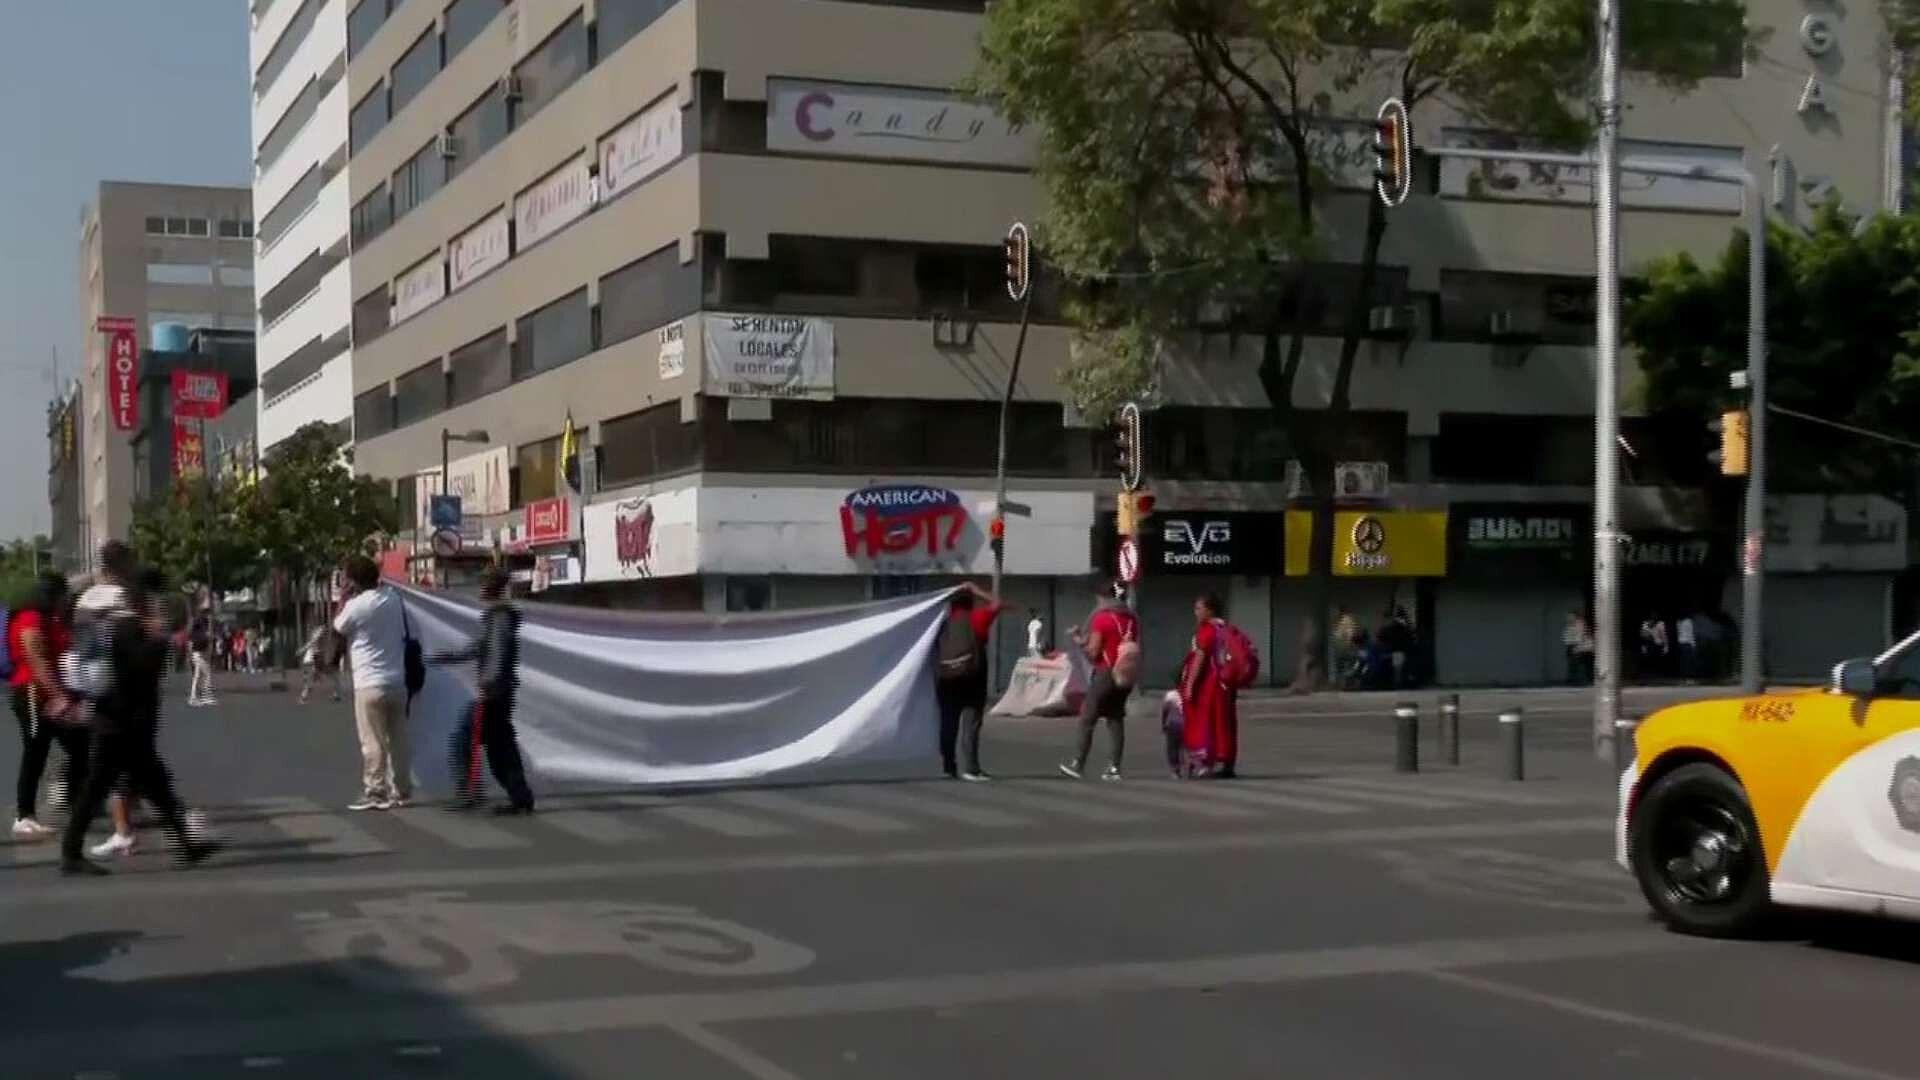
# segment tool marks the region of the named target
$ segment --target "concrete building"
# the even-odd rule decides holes
[[[251,439],[255,419],[233,415],[242,408],[252,413],[256,373],[254,338],[251,330],[202,330],[192,333],[178,350],[152,349],[142,353],[138,385],[140,425],[131,433],[135,502],[169,490],[178,475],[190,475],[212,464],[220,476],[231,470],[232,442]],[[218,416],[176,416],[175,372],[185,373],[197,401],[194,412],[218,412]]]
[[[1015,310],[1002,291],[999,241],[1010,221],[1037,215],[1030,136],[948,90],[969,74],[982,4],[795,0],[359,0],[346,19],[343,69],[317,50],[321,108],[323,173],[346,148],[296,251],[327,324],[262,338],[263,383],[286,342],[339,339],[342,288],[350,298],[354,462],[424,507],[450,433],[480,437],[451,468],[474,536],[578,556],[586,596],[605,601],[734,610],[863,600],[983,569],[997,397],[1013,347]],[[1592,450],[1592,219],[1587,175],[1448,165],[1437,197],[1417,197],[1393,216],[1341,472],[1340,599],[1371,625],[1393,606],[1417,617],[1428,670],[1447,681],[1539,682],[1563,676],[1560,623],[1589,593]],[[1169,668],[1187,637],[1193,594],[1220,591],[1280,676],[1291,670],[1303,604],[1305,517],[1254,372],[1258,342],[1221,334],[1173,361],[1148,427],[1147,469],[1162,508],[1146,550],[1149,664]],[[1828,197],[1865,212],[1895,204],[1906,151],[1882,27],[1870,5],[1813,13],[1798,0],[1754,0],[1748,21],[1772,32],[1685,98],[1633,83],[1624,152],[1673,160],[1782,165],[1773,210],[1791,221]],[[1033,510],[1008,524],[1009,599],[1059,628],[1085,616],[1085,574],[1110,564],[1111,436],[1077,426],[1058,379],[1072,340],[1053,290],[1040,291],[1014,416],[1014,498]],[[1624,499],[1635,544],[1627,588],[1629,616],[1719,606],[1732,563],[1727,521],[1686,436],[1627,425],[1642,454]],[[1323,404],[1371,169],[1366,149],[1375,100],[1354,98],[1350,133],[1327,148],[1343,193],[1329,199],[1326,262],[1303,270],[1300,321],[1312,336],[1298,403]],[[1743,220],[1738,190],[1692,181],[1630,179],[1624,201],[1624,266],[1677,249],[1716,254]],[[590,504],[554,503],[559,440],[569,416],[584,431]],[[1511,144],[1434,105],[1415,118],[1424,144]],[[352,248],[344,284],[335,262],[342,219]],[[324,25],[348,0],[312,1]]]
[[[163,322],[210,328],[251,329],[254,323],[251,195],[247,189],[105,181],[83,215],[80,261],[85,363],[83,381],[84,422],[82,427],[85,539],[91,545],[128,535],[135,487],[129,439],[138,415],[116,417],[109,405],[108,337],[96,331],[100,318],[132,319],[137,349],[148,341],[152,326]]]
[[[49,404],[47,433],[49,466],[48,487],[51,521],[48,535],[51,560],[55,568],[71,574],[89,564],[82,463],[85,459],[85,448],[81,437],[84,424],[84,407],[80,382],[74,381],[64,388],[59,397]]]

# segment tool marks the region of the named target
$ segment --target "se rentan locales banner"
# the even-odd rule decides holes
[[[794,316],[709,314],[703,318],[706,371],[705,393],[713,396],[828,401],[835,396],[835,348],[833,323],[820,319]]]
[[[537,603],[524,604],[516,718],[520,741],[536,785],[649,785],[738,782],[856,765],[920,762],[935,752],[938,722],[931,666],[933,644],[949,602],[945,592],[859,606],[719,617],[700,614],[619,612]],[[471,707],[470,668],[434,667],[410,710],[409,738],[421,788],[442,793],[448,788],[450,738]],[[466,642],[479,628],[480,607],[465,599],[390,584],[405,602],[411,626],[428,654]]]
[[[107,330],[108,341],[107,360],[110,410],[115,428],[124,431],[133,430],[138,424],[138,352],[136,331],[132,326],[116,327]]]
[[[173,416],[177,419],[217,419],[225,410],[229,385],[228,376],[224,373],[174,369],[170,375]]]

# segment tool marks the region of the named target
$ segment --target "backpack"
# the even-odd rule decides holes
[[[963,613],[949,613],[937,641],[936,668],[938,679],[942,682],[960,682],[977,676],[981,669],[981,652],[980,643],[973,627],[971,617]]]
[[[59,674],[62,682],[72,694],[95,703],[112,695],[116,684],[116,674],[114,659],[114,618],[103,615],[88,620],[76,627],[71,647],[58,661]]]
[[[426,667],[421,643],[413,634],[403,598],[399,600],[403,622],[403,676],[409,704],[414,696],[418,695],[424,686],[426,678]]]
[[[12,654],[10,627],[12,614],[9,608],[0,604],[0,679],[11,680],[15,671],[15,661]]]
[[[1223,620],[1217,620],[1215,624],[1216,634],[1213,659],[1216,678],[1225,687],[1236,691],[1252,686],[1258,677],[1260,666],[1258,651],[1241,628]]]
[[[1138,619],[1130,614],[1123,620],[1116,614],[1116,621],[1122,621],[1124,626],[1122,639],[1117,649],[1111,673],[1116,688],[1129,689],[1136,685],[1142,660],[1141,646],[1138,640]]]

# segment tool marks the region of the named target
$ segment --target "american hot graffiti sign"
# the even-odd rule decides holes
[[[848,494],[840,507],[846,555],[853,559],[917,560],[933,562],[957,553],[970,519],[958,494],[950,490],[922,485],[889,485],[864,488]]]

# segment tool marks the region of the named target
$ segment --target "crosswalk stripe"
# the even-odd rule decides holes
[[[454,847],[471,850],[507,850],[530,846],[530,839],[476,817],[470,812],[451,812],[436,806],[424,806],[389,812],[388,819],[428,834]]]
[[[1418,784],[1421,791],[1468,802],[1479,802],[1513,806],[1534,807],[1559,806],[1583,800],[1545,792],[1530,792],[1494,787],[1472,787],[1439,778],[1415,780],[1409,777],[1409,784]],[[1316,781],[1326,785],[1365,791],[1382,791],[1393,794],[1405,791],[1404,787],[1391,780],[1354,777],[1329,777]],[[1490,785],[1496,783],[1512,783],[1504,781],[1486,781]]]
[[[845,798],[946,821],[978,827],[1001,828],[1032,825],[1031,820],[988,806],[974,805],[969,801],[933,793],[926,784],[907,787],[895,785],[859,784],[849,786],[838,794]]]
[[[532,819],[542,825],[592,843],[613,846],[651,839],[656,835],[649,830],[616,814],[589,810],[565,809],[561,810],[542,810]]]
[[[1290,784],[1287,793],[1243,781],[1201,784],[1202,796],[1313,814],[1340,815],[1364,812],[1366,808],[1324,798],[1317,794]]]
[[[656,806],[651,813],[670,818],[691,827],[735,838],[761,838],[785,835],[791,831],[784,825],[715,806],[669,803]]]
[[[817,802],[788,793],[762,790],[737,792],[728,796],[729,800],[771,813],[777,817],[790,817],[863,833],[898,833],[912,831],[914,826],[901,820],[850,807]]]
[[[1427,794],[1356,787],[1331,780],[1316,779],[1290,783],[1290,787],[1303,791],[1316,791],[1338,798],[1344,798],[1383,805],[1419,809],[1457,809],[1463,804],[1455,799],[1437,797]]]
[[[9,864],[16,866],[28,866],[51,865],[58,860],[59,838],[55,836],[40,840],[27,842],[13,841],[5,845]]]
[[[1262,811],[1254,808],[1194,797],[1192,792],[1178,790],[1171,782],[1146,784],[1136,783],[1095,781],[1083,785],[1090,798],[1132,805],[1175,815],[1186,814],[1225,819],[1250,819],[1265,816]]]
[[[1151,816],[1141,811],[1107,806],[1072,795],[1036,790],[1042,785],[1058,790],[1059,784],[1052,781],[996,783],[988,794],[995,802],[1007,802],[1048,815],[1105,824],[1129,823],[1149,820]]]
[[[242,809],[258,813],[268,827],[288,838],[303,843],[305,854],[338,856],[358,856],[388,853],[394,848],[337,814],[325,812],[318,803],[306,798],[282,798],[249,800],[241,804]]]

